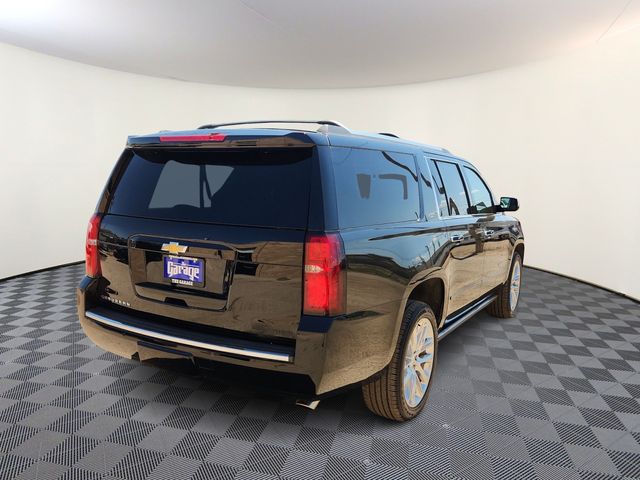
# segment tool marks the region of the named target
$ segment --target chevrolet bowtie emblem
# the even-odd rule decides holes
[[[172,242],[168,243],[164,243],[161,248],[162,251],[165,251],[171,254],[185,253],[186,252],[188,247],[186,246],[181,245],[177,242]]]

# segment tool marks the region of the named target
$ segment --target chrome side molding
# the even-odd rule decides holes
[[[158,332],[138,327],[113,319],[92,311],[86,311],[85,315],[96,322],[109,327],[142,336],[210,351],[215,352],[235,355],[258,359],[283,362],[289,363],[293,362],[293,356],[285,353],[272,352],[254,349],[234,347],[218,344],[208,343],[195,340]]]

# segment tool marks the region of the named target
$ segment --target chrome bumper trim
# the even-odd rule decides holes
[[[290,363],[293,361],[293,357],[289,354],[244,348],[231,347],[223,345],[207,343],[157,332],[137,327],[112,319],[91,311],[86,311],[85,315],[96,322],[113,328],[156,339],[210,351],[235,355],[266,360],[285,362]]]

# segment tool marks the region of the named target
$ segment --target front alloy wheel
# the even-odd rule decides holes
[[[508,279],[505,283],[499,286],[496,291],[497,297],[495,301],[490,304],[487,308],[488,313],[499,318],[510,318],[514,316],[519,302],[522,280],[522,257],[519,252],[515,252],[512,261]]]
[[[510,307],[511,311],[515,310],[517,306],[519,298],[521,279],[521,261],[519,257],[517,257],[514,263],[511,276],[510,287]]]

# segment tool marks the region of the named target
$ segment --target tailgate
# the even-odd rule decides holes
[[[100,295],[104,301],[129,309],[213,327],[271,337],[295,338],[300,317],[302,298],[302,265],[304,232],[262,229],[258,228],[204,225],[107,215],[103,219],[99,244],[103,280]],[[187,247],[186,253],[175,256],[200,259],[204,268],[202,285],[191,286],[173,283],[165,277],[164,258],[174,256],[162,251],[162,245],[172,242]],[[212,237],[216,238],[215,242],[205,240]]]
[[[265,149],[218,151],[195,149],[155,149],[128,150],[125,155],[107,213],[102,218],[99,236],[103,285],[100,294],[102,300],[123,308],[227,331],[271,337],[295,338],[302,308],[302,274],[303,254],[308,215],[310,164],[312,149]]]

